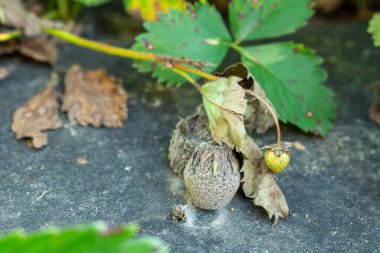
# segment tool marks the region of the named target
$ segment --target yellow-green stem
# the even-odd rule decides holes
[[[230,48],[231,48],[236,51],[240,53],[243,56],[256,63],[257,63],[257,59],[252,55],[245,50],[240,46],[238,46],[240,45],[236,42],[229,44]]]
[[[166,57],[150,53],[142,52],[129,49],[122,48],[110,45],[89,40],[59,29],[53,28],[44,28],[43,31],[48,34],[62,39],[76,45],[92,49],[98,51],[117,56],[129,58],[137,60],[143,60],[159,62]],[[209,80],[215,80],[218,78],[213,75],[191,67],[178,63],[174,63],[172,67],[174,69],[180,70],[185,72],[194,74],[200,76]],[[190,78],[185,78],[188,80]]]
[[[197,91],[201,93],[201,88],[193,78],[188,74],[184,71],[180,69],[178,69],[174,67],[173,66],[173,71],[179,74],[187,80],[188,80],[190,84],[192,84],[195,89],[197,89]]]
[[[193,68],[180,64],[174,64],[173,67],[190,73],[200,76],[204,78],[212,81],[218,79],[218,77],[213,75],[206,72],[204,72],[198,69]]]
[[[81,37],[59,29],[53,28],[43,28],[43,32],[54,36],[69,42],[76,45],[103,52],[108,54],[140,60],[157,61],[156,55],[149,53],[141,52],[123,48],[118,47],[86,39]]]
[[[5,41],[19,37],[22,35],[22,31],[20,30],[16,30],[16,31],[0,33],[0,42]]]

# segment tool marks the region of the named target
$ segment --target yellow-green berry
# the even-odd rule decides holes
[[[265,151],[264,155],[264,159],[266,164],[270,170],[274,173],[279,173],[285,169],[288,165],[290,161],[290,153],[289,151],[275,150],[270,148]]]

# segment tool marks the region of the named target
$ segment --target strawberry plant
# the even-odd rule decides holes
[[[144,22],[146,32],[136,37],[134,45],[130,49],[117,47],[89,40],[64,30],[59,24],[49,22],[24,14],[28,18],[33,19],[34,25],[30,28],[30,22],[20,22],[14,16],[14,7],[8,3],[1,5],[2,21],[5,26],[19,28],[1,34],[0,39],[4,41],[32,35],[47,34],[87,48],[122,57],[135,59],[134,65],[139,72],[151,72],[153,77],[169,86],[189,83],[198,90],[203,100],[203,108],[197,112],[200,119],[207,119],[208,136],[201,136],[201,141],[208,141],[210,136],[215,144],[226,147],[230,153],[226,159],[236,160],[234,152],[238,152],[242,155],[243,189],[247,197],[254,198],[254,204],[265,207],[270,218],[288,217],[289,211],[285,198],[276,183],[273,174],[282,171],[291,160],[287,142],[281,142],[281,134],[277,116],[282,122],[294,124],[304,131],[324,136],[332,129],[332,122],[335,116],[335,103],[332,91],[323,84],[327,77],[326,71],[320,66],[323,60],[312,50],[299,43],[290,41],[280,42],[256,43],[291,34],[304,25],[313,14],[308,0],[264,0],[260,1],[232,0],[228,8],[228,22],[224,21],[220,13],[206,1],[200,1],[187,8],[170,9],[166,14],[162,13],[158,14],[158,21]],[[246,130],[248,125],[260,132],[265,131],[274,121],[277,131],[277,144],[267,146],[264,156]],[[241,63],[235,64],[221,73],[214,73],[226,57],[229,50],[233,50],[239,55]],[[187,156],[189,166],[209,169],[210,162],[202,164]],[[218,160],[214,158],[212,175],[218,175]],[[127,7],[134,5],[143,6],[145,2],[126,1]],[[236,172],[237,162],[226,163]],[[197,82],[201,78],[207,79],[206,83],[202,86]],[[211,146],[208,152],[218,158]],[[84,3],[98,3],[98,1],[80,1]],[[155,19],[147,15],[146,19]],[[206,180],[215,180],[210,177]],[[275,197],[272,192],[278,193]],[[192,152],[198,147],[193,147]]]

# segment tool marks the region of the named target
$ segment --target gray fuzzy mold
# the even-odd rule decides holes
[[[208,126],[208,121],[203,106],[199,106],[194,114],[190,116],[180,120],[177,124],[176,128],[173,133],[171,138],[168,157],[170,161],[170,166],[176,174],[178,174],[181,178],[183,175],[183,171],[188,161],[192,155],[196,147],[202,142],[212,142],[213,140],[209,131]]]
[[[209,210],[221,208],[228,204],[235,194],[239,187],[240,182],[239,163],[232,150],[228,147],[216,144],[212,144],[205,142],[201,142],[196,148],[192,156],[189,160],[183,174],[186,187],[190,195],[191,201],[196,207]]]

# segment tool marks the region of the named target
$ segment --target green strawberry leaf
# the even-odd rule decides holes
[[[60,231],[55,229],[50,229],[32,234],[27,235],[23,232],[18,231],[10,233],[0,238],[0,253],[42,253],[96,253],[149,253],[151,252],[164,253],[168,252],[167,248],[159,241],[155,239],[146,237],[137,239],[132,238],[137,232],[139,228],[135,225],[130,225],[121,227],[114,231],[110,230],[102,223],[92,224],[94,225],[80,226]]]
[[[321,57],[317,56],[313,50],[305,48],[302,44],[297,44],[290,42],[281,42],[259,46],[246,47],[241,50],[242,60],[264,89],[267,95],[279,114],[280,119],[284,122],[289,122],[296,125],[306,132],[311,131],[317,134],[326,135],[332,128],[332,121],[335,117],[335,102],[333,96],[333,92],[321,84],[326,80],[327,76],[326,72],[318,66],[323,62]]]
[[[144,23],[147,32],[137,37],[132,49],[136,50],[177,57],[185,57],[191,60],[202,60],[217,65],[208,69],[208,71],[213,71],[223,60],[228,50],[227,43],[231,41],[231,38],[221,16],[214,7],[205,4],[195,6],[193,10],[182,11],[170,9],[168,14],[159,14],[159,21],[155,22],[148,22]],[[158,82],[165,82],[169,84],[183,84],[186,80],[171,69],[146,61],[137,61],[134,65],[141,72],[153,72],[152,77],[158,77]],[[197,75],[192,78],[199,79]]]
[[[369,26],[367,31],[371,34],[372,34],[373,39],[375,47],[376,46],[380,46],[380,13],[376,13],[378,14],[374,14],[372,18],[369,23]]]
[[[237,41],[261,39],[276,37],[292,33],[297,29],[305,25],[308,18],[309,18],[313,15],[313,11],[308,6],[310,0],[260,0],[256,1],[248,0],[233,0],[229,6],[229,17],[231,29]]]

